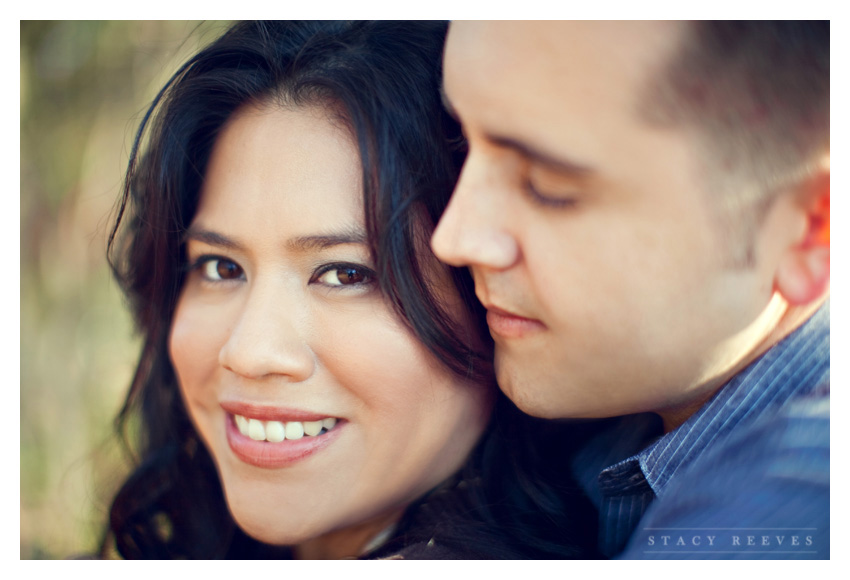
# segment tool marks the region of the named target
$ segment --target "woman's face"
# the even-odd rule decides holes
[[[464,382],[444,368],[397,318],[375,283],[364,228],[359,157],[350,136],[320,108],[251,107],[239,111],[219,135],[210,160],[198,210],[186,236],[189,272],[178,303],[170,336],[170,353],[192,421],[215,460],[232,515],[247,533],[267,543],[295,545],[317,538],[339,546],[334,556],[353,555],[369,538],[397,518],[404,507],[455,472],[462,464],[487,424],[492,394],[488,388]]]

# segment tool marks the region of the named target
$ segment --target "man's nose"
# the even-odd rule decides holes
[[[290,382],[301,382],[312,376],[316,367],[315,354],[307,342],[304,330],[305,324],[299,317],[299,313],[304,311],[293,301],[283,299],[281,292],[270,288],[256,288],[251,289],[238,319],[228,339],[221,349],[219,355],[219,363],[225,368],[245,378],[258,379],[274,376],[284,377]]]
[[[470,154],[464,166],[452,197],[432,236],[431,245],[434,252],[443,262],[455,266],[485,267],[489,269],[500,270],[511,267],[519,259],[519,248],[508,228],[510,206],[505,196],[510,194],[498,182],[498,175],[490,171],[485,161]]]

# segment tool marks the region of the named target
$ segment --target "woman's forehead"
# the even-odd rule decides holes
[[[312,236],[361,228],[363,223],[362,174],[359,157],[351,137],[332,122],[324,110],[313,108],[288,108],[250,106],[237,112],[222,131],[214,146],[207,169],[195,221],[218,230],[224,223],[247,232],[264,230],[286,232],[295,237]]]

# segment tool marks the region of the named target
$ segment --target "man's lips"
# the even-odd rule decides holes
[[[486,306],[487,310],[487,314],[486,318],[492,334],[505,338],[518,338],[542,331],[546,329],[545,325],[541,321],[517,315],[494,306]]]

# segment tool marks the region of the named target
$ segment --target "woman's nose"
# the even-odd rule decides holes
[[[315,355],[305,336],[305,322],[299,318],[299,312],[305,312],[290,301],[281,300],[281,293],[254,287],[247,297],[239,317],[219,354],[219,363],[225,368],[245,378],[258,379],[275,376],[285,377],[289,382],[300,382],[308,379],[314,373],[316,366]]]

